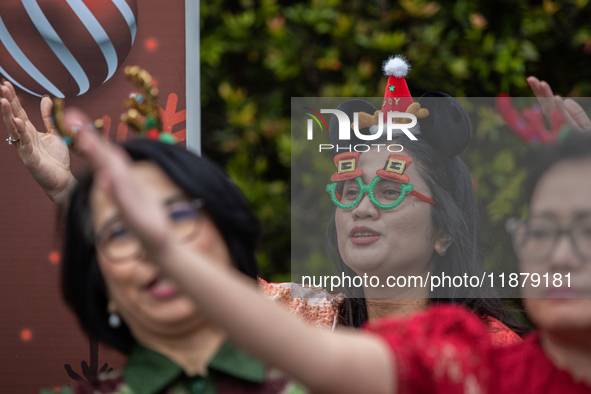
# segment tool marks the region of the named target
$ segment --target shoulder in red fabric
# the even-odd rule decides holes
[[[530,394],[591,394],[591,386],[579,381],[575,381],[569,372],[558,368],[548,357],[542,347],[538,333],[530,333],[522,342],[513,345],[493,348],[491,355],[491,374],[503,378],[495,380],[488,392]]]
[[[366,325],[365,329],[380,336],[392,351],[398,387],[397,394],[443,393],[448,394],[485,393],[548,394],[591,394],[591,386],[575,381],[567,371],[557,368],[545,353],[540,343],[538,333],[531,334],[522,341],[506,346],[494,346],[497,341],[490,333],[491,327],[507,327],[488,319],[488,327],[476,316],[465,308],[460,306],[436,306],[425,312],[405,319],[385,319]]]
[[[492,346],[486,327],[480,319],[462,306],[435,306],[424,312],[406,319],[385,319],[367,325],[365,329],[382,337],[392,351],[396,370],[399,394],[405,393],[486,393],[491,378],[486,364],[481,361],[488,359],[486,355]]]
[[[512,330],[504,324],[498,320],[492,317],[488,317],[484,320],[486,321],[487,328],[491,336],[491,339],[494,346],[504,346],[519,343],[523,340]]]

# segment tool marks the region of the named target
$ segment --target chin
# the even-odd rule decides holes
[[[163,305],[153,308],[148,312],[152,319],[162,324],[182,324],[185,322],[198,321],[202,320],[201,315],[198,311],[197,307],[191,301],[181,298],[180,298]]]
[[[383,267],[387,260],[382,256],[375,256],[370,253],[363,253],[359,254],[355,253],[356,254],[348,254],[347,257],[342,257],[345,264],[359,275],[362,276],[365,274],[372,275],[377,271],[381,271],[382,267]]]
[[[533,322],[540,328],[546,330],[570,330],[591,329],[591,299],[582,298],[546,299],[533,299],[524,299],[527,308],[528,314]]]

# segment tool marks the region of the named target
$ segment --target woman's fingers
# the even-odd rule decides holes
[[[68,108],[64,111],[63,120],[63,124],[65,128],[77,134],[77,138],[76,142],[79,148],[89,159],[90,163],[94,170],[100,169],[109,165],[109,158],[111,147],[101,140],[94,131],[94,127],[90,118],[85,112],[77,108]]]
[[[550,86],[547,82],[538,80],[535,76],[531,76],[527,78],[528,84],[536,96],[537,97],[554,97],[553,91]]]
[[[31,139],[26,129],[26,125],[21,119],[15,118],[14,121],[15,126],[18,133],[19,142],[17,146],[20,152],[21,158],[30,157],[33,153],[33,146],[31,142]]]
[[[128,193],[135,188],[129,178],[129,172],[130,160],[122,149],[114,145],[110,145],[103,141],[95,131],[89,118],[81,111],[74,109],[67,109],[64,115],[64,124],[72,129],[77,127],[78,139],[77,141],[79,149],[86,155],[95,173],[100,176],[103,182]],[[127,185],[129,190],[125,190]]]
[[[538,80],[535,76],[531,76],[527,78],[527,81],[534,94],[537,98],[540,105],[545,116],[549,118],[551,114],[556,108],[556,104],[553,98],[554,96],[553,92],[550,86],[547,82]]]
[[[528,83],[532,91],[536,97],[538,96],[539,82],[540,82],[537,78],[533,76],[529,76],[526,80]]]
[[[574,123],[573,125],[579,128],[580,130],[591,131],[591,121],[589,117],[584,110],[580,104],[569,98],[568,98],[563,101],[563,104],[567,111],[570,115]]]
[[[554,94],[549,84],[545,81],[541,81],[539,84],[539,88],[538,89],[540,93],[540,97],[552,97],[555,95]]]
[[[22,147],[22,137],[17,132],[15,127],[13,126],[16,119],[20,119],[23,124],[32,126],[33,136],[29,135],[27,140],[31,143],[31,138],[36,138],[36,130],[30,122],[25,110],[22,107],[16,95],[14,88],[10,82],[4,81],[0,86],[0,90],[6,102],[2,104],[2,108],[3,118],[12,139],[21,138],[17,147]],[[32,153],[32,146],[29,145],[27,151]],[[30,130],[26,130],[27,134]]]
[[[53,134],[57,132],[55,125],[52,119],[52,114],[53,104],[52,100],[48,96],[44,96],[41,101],[40,106],[41,114],[46,131],[49,134]]]
[[[544,97],[542,90],[540,86],[540,82],[536,77],[532,76],[531,76],[526,79],[532,91],[536,97]]]
[[[99,138],[97,134],[92,131],[90,124],[83,122],[81,118],[77,116],[70,118],[67,113],[65,116],[65,123],[72,125],[76,125],[80,127],[78,134],[78,145],[81,151],[87,156],[92,167],[95,171],[108,168],[111,162],[112,156],[111,148],[103,141]]]
[[[554,98],[554,104],[555,110],[561,113],[565,119],[568,124],[578,129],[579,129],[579,127],[575,120],[573,118],[570,113],[565,106],[563,98],[560,96],[556,95]]]
[[[566,99],[554,94],[550,86],[547,82],[538,80],[536,77],[531,76],[527,78],[528,84],[537,98],[545,115],[549,118],[554,110],[560,111],[570,125],[580,130],[591,130],[591,121],[581,106],[572,99]]]
[[[9,138],[14,140],[18,138],[18,134],[10,106],[10,104],[8,100],[4,98],[0,98],[0,103],[2,114],[3,120],[7,130]]]
[[[3,87],[2,92],[4,97],[9,101],[12,111],[14,117],[21,119],[25,123],[29,120],[28,116],[26,112],[22,106],[17,96],[14,88],[12,84],[7,81],[3,81]]]

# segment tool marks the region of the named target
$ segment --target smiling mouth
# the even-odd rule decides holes
[[[373,237],[377,235],[372,233],[366,232],[362,233],[357,233],[351,238],[362,238]]]
[[[585,294],[577,289],[573,288],[563,287],[556,287],[558,288],[552,288],[548,289],[545,293],[546,297],[551,298],[559,299],[570,298],[585,298]]]
[[[176,296],[179,292],[177,284],[171,279],[159,275],[147,284],[145,289],[148,293],[154,297],[161,299],[170,298]]]
[[[378,236],[382,235],[380,233],[368,227],[364,226],[355,226],[355,227],[351,229],[349,236],[352,238],[365,238]]]
[[[350,239],[353,244],[360,245],[365,245],[370,244],[376,241],[380,238],[381,234],[378,232],[368,227],[364,226],[356,226],[349,232]]]

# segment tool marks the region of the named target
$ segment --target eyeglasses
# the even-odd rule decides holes
[[[356,207],[361,201],[365,193],[367,193],[371,202],[377,207],[384,210],[392,209],[400,205],[407,195],[413,196],[432,205],[437,204],[431,199],[418,192],[413,190],[413,185],[409,183],[400,183],[396,182],[376,176],[369,185],[364,185],[360,177],[331,183],[327,185],[326,190],[330,195],[332,202],[338,207],[344,209],[350,209]]]
[[[515,251],[518,257],[533,261],[541,261],[549,258],[560,237],[567,236],[570,240],[576,254],[584,260],[591,261],[591,218],[588,217],[577,221],[567,228],[563,228],[556,222],[548,218],[536,217],[521,221],[515,218],[509,219],[506,224],[507,231],[511,234]]]
[[[121,221],[119,220],[108,224],[92,238],[92,241],[101,252],[111,261],[120,261],[135,258],[139,258],[143,252],[143,248],[139,239],[131,230],[127,229]],[[171,222],[171,229],[174,236],[186,242],[190,241],[198,234],[201,227],[203,217],[200,211],[204,204],[203,199],[197,199],[190,201],[173,201],[166,204]]]

